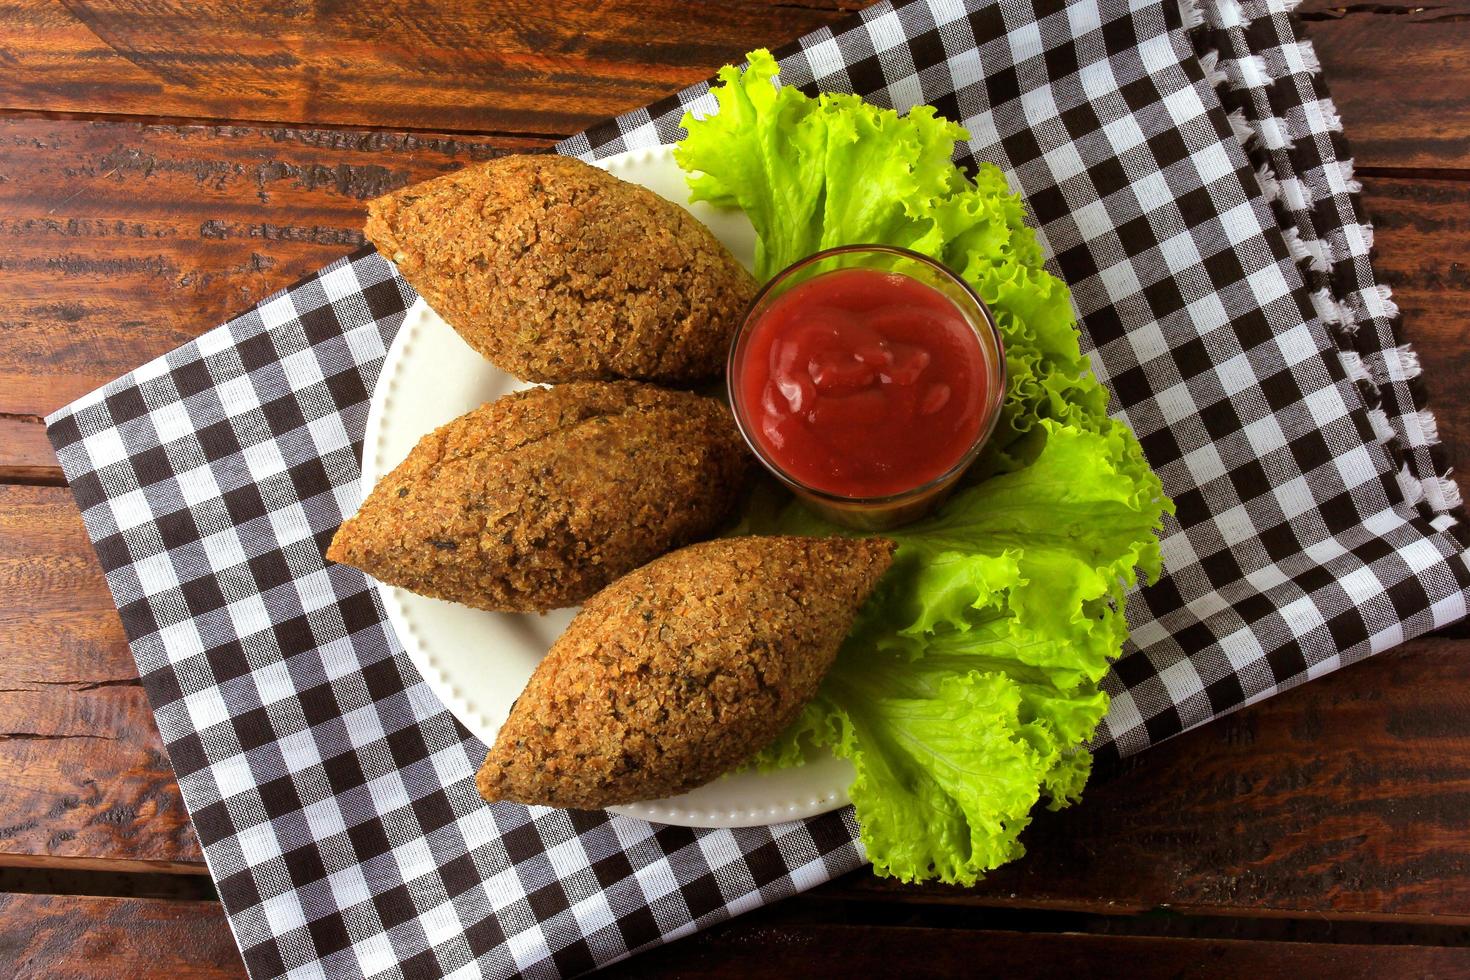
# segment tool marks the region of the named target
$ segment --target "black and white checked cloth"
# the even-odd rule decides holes
[[[1108,681],[1114,706],[1096,742],[1100,752],[1123,754],[1466,615],[1470,582],[1453,491],[1388,292],[1375,281],[1346,146],[1311,49],[1285,6],[1272,0],[1048,4],[914,0],[872,7],[837,30],[816,32],[780,53],[786,83],[857,93],[900,109],[927,101],[971,130],[967,158],[996,161],[1028,199],[1055,270],[1071,284],[1095,365],[1179,506],[1163,541],[1167,576],[1131,604],[1134,644]],[[752,830],[691,831],[598,814],[480,803],[472,780],[485,749],[458,726],[412,670],[363,575],[321,557],[333,530],[361,499],[358,464],[369,393],[413,294],[387,263],[365,249],[50,417],[48,429],[102,561],[184,795],[253,977],[570,976],[831,878],[863,862],[850,813]],[[704,85],[565,141],[562,152],[594,157],[675,139],[683,107],[713,108]]]

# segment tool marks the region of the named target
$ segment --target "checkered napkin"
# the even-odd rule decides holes
[[[815,32],[781,53],[786,83],[854,92],[899,109],[927,101],[971,131],[964,158],[996,161],[1028,199],[1055,270],[1071,284],[1095,365],[1179,507],[1164,536],[1166,577],[1129,604],[1135,643],[1107,682],[1114,702],[1096,749],[1123,754],[1465,615],[1469,578],[1450,484],[1387,291],[1376,283],[1341,128],[1297,23],[1276,2],[1208,0],[1197,6],[1115,0],[1069,5],[914,0],[874,6],[835,31]],[[390,265],[365,249],[52,416],[49,431],[101,560],[213,875],[252,976],[570,976],[823,881],[862,864],[850,811],[760,829],[695,831],[595,813],[480,803],[471,778],[485,751],[442,707],[407,662],[365,577],[321,557],[336,526],[362,499],[358,465],[369,394],[413,294]],[[675,139],[682,110],[714,108],[704,85],[570,139],[559,150],[592,158]]]

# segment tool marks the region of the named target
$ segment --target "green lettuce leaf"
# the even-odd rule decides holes
[[[1161,569],[1156,531],[1171,506],[1129,428],[1106,415],[1108,396],[1082,353],[1068,290],[1050,274],[1021,202],[998,169],[985,163],[971,179],[950,162],[963,129],[921,106],[902,116],[846,95],[809,96],[776,84],[776,64],[767,51],[756,51],[746,71],[726,67],[715,90],[719,113],[682,121],[688,134],[675,151],[696,198],[743,209],[758,232],[757,274],[762,280],[823,247],[877,242],[907,247],[942,261],[966,279],[993,311],[1005,342],[1008,386],[1001,422],[985,453],[944,508],[921,522],[888,533],[899,543],[894,565],[860,614],[821,690],[798,721],[756,760],[763,766],[796,765],[816,746],[852,760],[857,774],[851,793],[867,851],[878,874],[966,883],[1024,852],[1018,838],[1039,801],[1057,808],[1079,798],[1092,761],[1084,746],[1108,708],[1099,682],[1127,639],[1126,592]],[[736,533],[852,534],[825,522],[771,483],[753,493]]]
[[[698,172],[690,179],[692,200],[742,208],[757,228],[756,276],[763,281],[793,262],[821,249],[845,243],[891,241],[911,235],[909,209],[918,202],[936,202],[956,189],[957,172],[950,160],[955,141],[964,137],[964,130],[923,106],[905,117],[874,107],[851,95],[822,95],[812,100],[793,88],[776,88],[777,65],[767,50],[752,53],[747,71],[727,66],[719,72],[719,113],[697,123],[690,114],[682,121],[689,134],[675,149],[675,158],[686,171]]]

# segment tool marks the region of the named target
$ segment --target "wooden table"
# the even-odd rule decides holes
[[[859,0],[616,0],[560,4],[533,0],[227,3],[222,0],[0,0],[0,743],[0,976],[243,975],[95,558],[41,429],[42,415],[177,345],[359,244],[364,199],[503,150],[530,150],[700,79],[753,46],[778,44],[841,19]],[[1032,855],[971,890],[895,886],[861,872],[609,971],[622,976],[752,976],[778,963],[788,975],[1054,974],[1411,976],[1470,973],[1470,630],[1461,628],[1339,672],[1183,737],[1096,778],[1081,807],[1040,817],[1026,837]],[[1434,391],[1441,432],[1453,457],[1470,456],[1470,0],[1388,0],[1345,7],[1309,0],[1302,7],[1349,132],[1378,234],[1380,272],[1394,289]]]

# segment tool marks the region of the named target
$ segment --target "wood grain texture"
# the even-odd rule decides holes
[[[58,465],[44,431],[41,418],[34,416],[0,414],[0,482],[56,482],[60,477]]]
[[[0,894],[0,962],[5,976],[20,980],[75,980],[106,977],[128,978],[178,976],[201,980],[234,980],[247,976],[221,907],[217,902],[170,901],[153,899],[13,894]]]
[[[1463,976],[1470,972],[1470,949],[1415,946],[1377,946],[1063,934],[821,924],[787,925],[759,918],[737,920],[641,955],[597,975],[608,978],[731,980],[768,975],[777,963],[781,976],[891,978],[910,979],[991,976],[1016,980],[1065,978],[1109,980],[1121,976],[1142,980],[1188,980],[1192,978],[1317,976],[1345,980],[1372,980]]]
[[[1300,9],[1359,166],[1381,167],[1444,168],[1470,172],[1470,98],[1466,98],[1466,79],[1470,77],[1470,0],[1390,0],[1386,2],[1352,3],[1341,0],[1305,0]]]
[[[274,128],[169,126],[31,118],[0,119],[0,393],[0,413],[41,416],[211,328],[361,244],[365,199],[502,152],[544,148],[544,141]]]
[[[68,490],[50,487],[0,486],[0,865],[97,860],[124,861],[134,867],[164,866],[176,870],[202,871],[202,858],[103,578]]]
[[[718,10],[681,0],[621,0],[573,8],[522,0],[429,5],[405,0],[373,5],[291,3],[242,6],[218,0],[69,0],[8,0],[0,4],[0,107],[232,120],[563,136],[707,78],[721,65],[758,46],[778,46],[865,5],[865,0],[727,0]],[[1301,8],[1362,165],[1470,168],[1470,102],[1461,95],[1470,60],[1470,0],[1421,5],[1406,0],[1368,5],[1311,0]]]
[[[566,135],[699,81],[756,46],[779,46],[864,6],[863,0],[731,0],[713,17],[705,6],[674,0],[620,0],[588,6],[490,0],[459,4],[262,4],[244,9],[221,0],[75,0],[62,5],[43,0],[12,0],[0,5],[0,102],[4,107],[237,120],[549,135]],[[1470,167],[1470,104],[1457,96],[1470,65],[1470,3],[1464,0],[1435,4],[1393,3],[1353,4],[1312,0],[1301,8],[1362,166]]]
[[[572,6],[528,0],[428,4],[399,0],[373,4],[317,3],[240,4],[221,0],[8,0],[1,5],[0,104],[6,107],[443,130],[567,135],[609,116],[646,104],[705,78],[754,47],[776,46],[842,19],[851,3],[795,4],[757,0],[726,0],[717,7],[680,0],[621,0]]]

